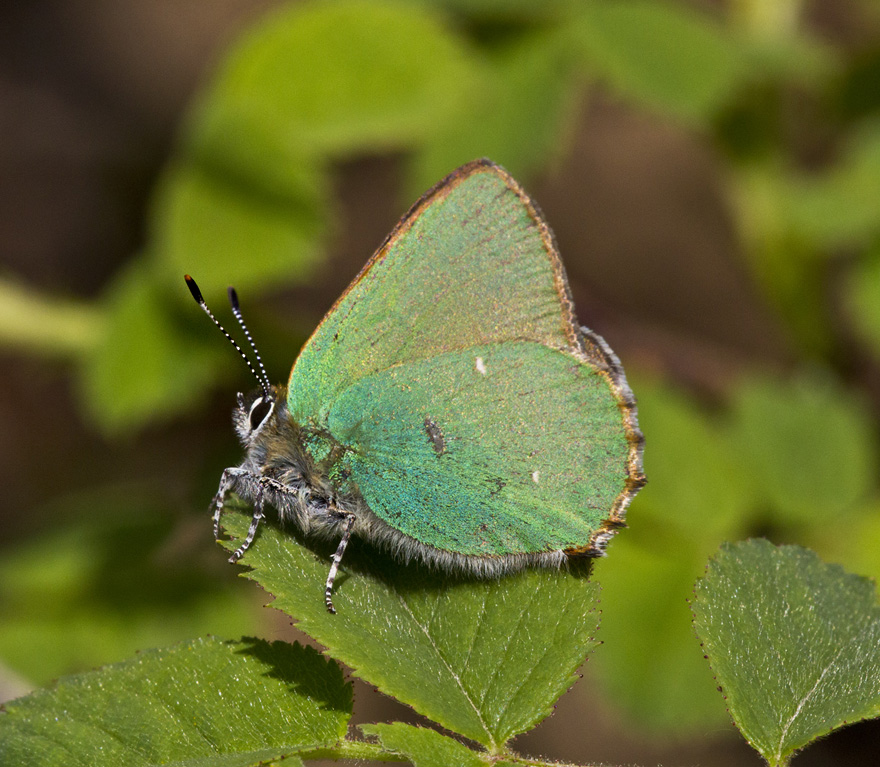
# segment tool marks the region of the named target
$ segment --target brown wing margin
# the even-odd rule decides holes
[[[643,459],[644,437],[638,425],[637,404],[619,359],[602,337],[586,327],[580,328],[586,357],[590,362],[608,382],[623,417],[625,433],[629,447],[627,462],[625,487],[615,500],[609,516],[592,536],[587,546],[564,551],[568,556],[604,557],[606,544],[616,531],[626,527],[625,518],[627,507],[647,481],[643,471]]]

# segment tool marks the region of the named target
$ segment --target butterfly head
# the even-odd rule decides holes
[[[268,396],[262,388],[254,390],[247,394],[238,393],[237,398],[237,403],[233,413],[233,422],[236,433],[242,445],[247,450],[268,428],[276,411],[280,404],[277,399],[277,387],[272,386]]]

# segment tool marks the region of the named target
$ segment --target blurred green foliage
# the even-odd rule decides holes
[[[32,683],[46,684],[55,677],[77,670],[125,659],[140,649],[191,638],[209,630],[234,637],[252,629],[259,603],[243,583],[230,583],[184,554],[186,546],[166,547],[176,518],[163,502],[153,501],[145,488],[117,488],[63,500],[67,506],[81,506],[78,510],[65,509],[84,522],[65,524],[47,535],[5,554],[0,565],[0,660]]]
[[[175,417],[189,409],[211,384],[225,379],[229,356],[214,334],[205,332],[180,279],[184,273],[219,275],[204,286],[209,304],[223,301],[210,287],[230,282],[247,291],[308,282],[333,230],[335,210],[329,192],[331,163],[367,154],[397,152],[406,157],[405,200],[426,189],[457,165],[485,154],[524,180],[564,159],[584,95],[599,85],[638,108],[697,134],[716,150],[745,269],[778,316],[799,356],[792,374],[756,370],[730,382],[724,401],[710,405],[668,383],[632,374],[647,442],[646,471],[650,481],[629,512],[632,528],[617,538],[595,572],[603,587],[602,647],[590,662],[614,700],[647,727],[670,730],[708,729],[726,718],[691,628],[686,601],[718,542],[757,533],[803,543],[865,575],[880,577],[880,497],[877,480],[877,421],[853,370],[842,363],[841,344],[856,344],[872,366],[880,359],[880,100],[880,46],[863,52],[835,47],[811,37],[796,0],[740,0],[718,19],[678,3],[617,0],[538,3],[469,0],[386,2],[348,1],[287,5],[269,14],[232,47],[188,116],[176,153],[153,198],[150,244],[107,291],[90,325],[91,342],[77,341],[84,406],[101,428],[111,435]],[[832,137],[820,161],[806,162],[791,104],[808,102],[819,132]],[[843,273],[840,317],[827,294],[830,270]],[[27,567],[16,568],[27,595]],[[40,569],[45,578],[64,562]],[[865,1],[864,14],[880,13]]]

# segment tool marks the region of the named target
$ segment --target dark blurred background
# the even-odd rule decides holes
[[[805,546],[861,575],[880,575],[880,523],[876,447],[880,376],[880,9],[870,0],[517,3],[486,0],[394,3],[181,2],[37,0],[0,9],[0,445],[0,699],[14,697],[57,676],[125,658],[135,650],[197,635],[294,637],[286,617],[261,608],[266,596],[239,580],[212,539],[207,508],[222,469],[239,461],[229,418],[236,388],[250,386],[246,371],[186,294],[181,274],[191,272],[220,313],[226,284],[235,283],[273,379],[283,382],[306,336],[417,195],[461,163],[487,155],[512,171],[540,204],[558,239],[582,322],[602,333],[624,362],[641,407],[649,483],[596,575],[604,587],[601,645],[555,715],[518,743],[523,751],[571,761],[736,765],[760,764],[730,724],[693,632],[686,600],[719,542],[755,535]],[[798,757],[803,766],[876,764],[876,727],[868,722],[838,732]],[[362,684],[355,699],[359,721],[403,714]]]

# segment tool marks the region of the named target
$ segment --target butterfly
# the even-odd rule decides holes
[[[351,535],[392,552],[401,561],[419,560],[442,569],[492,578],[530,566],[560,566],[568,557],[603,556],[607,542],[624,523],[627,506],[645,482],[642,466],[643,437],[638,425],[636,403],[617,357],[599,335],[578,325],[564,269],[550,229],[536,206],[507,171],[487,160],[476,160],[454,171],[415,203],[324,318],[300,352],[286,385],[273,385],[244,322],[235,291],[230,288],[231,307],[256,356],[256,367],[208,309],[194,280],[185,276],[192,295],[243,356],[260,384],[256,391],[238,397],[232,422],[246,455],[241,465],[225,469],[213,505],[214,533],[219,538],[221,513],[230,492],[254,505],[247,537],[229,559],[236,562],[252,544],[269,505],[305,534],[338,541],[325,584],[325,604],[333,612],[333,585]]]

